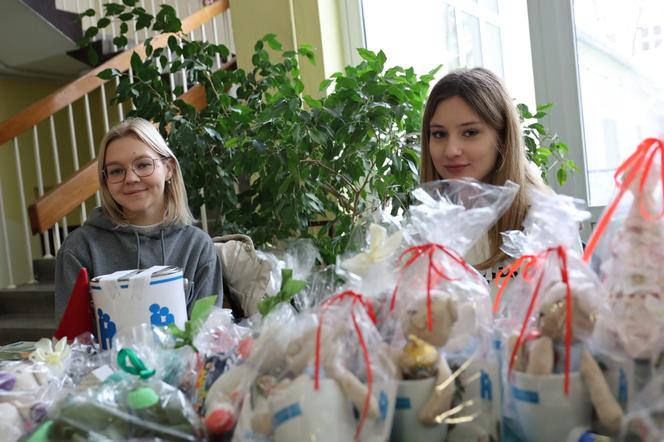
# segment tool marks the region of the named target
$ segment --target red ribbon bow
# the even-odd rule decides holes
[[[569,278],[567,263],[567,254],[566,249],[562,246],[549,248],[537,255],[524,255],[516,261],[510,267],[509,275],[513,274],[525,262],[524,275],[525,280],[531,280],[533,275],[529,272],[535,268],[540,270],[539,276],[532,294],[530,303],[523,322],[520,333],[515,344],[511,354],[508,373],[511,375],[518,351],[524,341],[529,321],[533,313],[541,287],[545,273],[541,261],[545,262],[551,255],[555,253],[559,260],[562,282],[567,285],[565,298],[566,302],[565,339],[564,388],[564,393],[567,395],[569,391],[569,377],[571,361],[572,321],[572,306],[571,289]],[[500,295],[509,281],[509,276],[502,283]],[[494,306],[494,312],[496,311],[500,300],[497,296]]]
[[[637,147],[636,151],[621,164],[617,169],[614,175],[614,180],[619,191],[607,209],[598,223],[585,249],[583,260],[588,262],[601,237],[604,233],[620,201],[625,193],[630,187],[640,172],[642,173],[639,185],[639,194],[642,194],[648,177],[653,165],[655,158],[659,153],[660,161],[660,170],[662,182],[662,191],[664,196],[664,141],[656,138],[647,138]],[[664,208],[653,218],[652,214],[646,209],[641,200],[639,208],[643,217],[649,220],[656,219],[660,219],[664,214]],[[623,177],[622,181],[619,179]]]
[[[431,289],[438,281],[438,279],[443,279],[447,281],[457,280],[449,276],[435,263],[434,258],[435,251],[441,251],[454,262],[475,277],[478,275],[471,266],[467,264],[465,260],[454,251],[442,245],[433,243],[428,243],[422,245],[410,247],[403,252],[399,258],[401,262],[405,256],[411,255],[401,269],[399,278],[393,292],[390,305],[390,311],[394,310],[397,294],[399,290],[404,271],[407,269],[422,257],[428,257],[429,261],[427,272],[427,327],[430,332],[432,329],[432,308]],[[436,281],[433,277],[437,277]]]
[[[507,266],[500,270],[494,279],[494,283],[500,287],[496,295],[493,307],[493,312],[495,315],[498,311],[500,303],[503,293],[512,277],[522,266],[524,266],[522,274],[523,278],[527,281],[530,281],[532,277],[529,272],[538,266],[539,260],[538,256],[532,255],[523,255]],[[502,283],[499,281],[502,277]]]
[[[322,328],[325,309],[338,302],[347,299],[352,299],[351,313],[351,317],[364,358],[367,375],[367,394],[360,417],[360,421],[356,430],[355,439],[358,440],[367,415],[372,394],[372,384],[373,376],[371,368],[369,353],[365,340],[356,318],[355,309],[356,305],[360,304],[367,312],[372,322],[376,324],[376,315],[374,310],[370,303],[365,300],[363,296],[353,291],[348,290],[327,299],[322,303],[320,317],[316,335],[314,379],[315,383],[315,390],[319,390],[320,386],[320,359]]]

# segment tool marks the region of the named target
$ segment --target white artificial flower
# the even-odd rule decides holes
[[[381,262],[390,257],[399,247],[403,239],[403,233],[399,230],[387,238],[387,230],[379,224],[372,223],[369,228],[369,251],[362,252],[342,262],[342,266],[348,270],[360,276],[365,276],[371,267],[377,263]]]
[[[29,355],[29,359],[34,362],[40,362],[44,363],[57,371],[61,371],[64,367],[64,363],[68,357],[71,351],[70,347],[67,343],[67,338],[63,336],[53,347],[53,341],[47,338],[43,338],[38,341],[35,346],[35,350]]]

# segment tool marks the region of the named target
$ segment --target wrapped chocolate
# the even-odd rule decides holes
[[[490,348],[492,324],[490,291],[485,279],[465,261],[462,257],[505,211],[515,196],[518,186],[510,182],[503,187],[484,184],[471,179],[442,181],[428,184],[412,193],[418,205],[411,206],[404,228],[404,235],[408,248],[401,253],[397,281],[388,306],[396,313],[403,336],[413,336],[436,349],[435,365],[427,369],[433,375],[422,379],[409,379],[408,367],[403,367],[391,440],[431,439],[472,440],[498,439],[499,374],[497,361],[491,358]],[[406,355],[415,340],[410,338],[404,350]]]
[[[570,197],[536,192],[531,197],[532,205],[524,223],[524,231],[503,232],[504,239],[503,250],[516,259],[513,265],[505,269],[497,278],[505,277],[496,298],[495,311],[500,310],[499,328],[504,333],[502,362],[504,381],[504,437],[514,437],[514,433],[524,441],[564,441],[575,428],[598,428],[613,433],[619,428],[622,410],[599,365],[585,343],[592,337],[597,315],[603,311],[604,292],[596,276],[574,249],[578,236],[578,224],[588,217],[589,213],[576,207],[582,202]],[[510,282],[510,276],[518,271],[518,277]],[[593,412],[599,422],[592,421]]]
[[[596,335],[598,342],[607,352],[627,354],[635,362],[635,390],[640,390],[652,376],[652,368],[664,350],[664,279],[661,275],[661,264],[664,259],[664,224],[662,206],[662,190],[664,186],[661,161],[656,161],[657,157],[662,158],[664,151],[664,141],[655,139],[647,139],[637,149],[616,171],[616,194],[599,221],[586,250],[585,259],[593,262],[599,269],[601,279],[608,291],[609,310],[599,317]]]

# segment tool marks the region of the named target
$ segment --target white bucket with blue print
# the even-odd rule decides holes
[[[300,441],[335,442],[343,442],[352,441],[356,430],[356,423],[351,402],[346,397],[336,381],[328,378],[320,379],[320,388],[315,391],[314,382],[305,375],[301,375],[282,390],[275,389],[270,395],[268,401],[268,407],[271,415],[275,442],[296,442]]]
[[[426,426],[421,423],[419,419],[419,414],[421,409],[433,393],[436,377],[426,378],[428,379],[414,380],[403,380],[399,382],[392,429],[390,441],[394,442],[409,441],[443,441],[447,434],[447,424],[445,423],[433,426]]]
[[[146,322],[155,326],[166,326],[172,323],[183,329],[187,318],[185,291],[185,280],[181,269],[168,266],[156,266],[143,270],[125,270],[93,278],[90,284],[98,339],[103,350],[112,348],[114,336]]]
[[[592,405],[588,391],[579,372],[570,372],[569,377],[569,392],[566,396],[563,390],[564,380],[564,374],[537,376],[514,371],[510,385],[511,393],[516,411],[516,418],[527,440],[534,442],[554,442],[565,441],[572,430],[577,427],[591,427]]]

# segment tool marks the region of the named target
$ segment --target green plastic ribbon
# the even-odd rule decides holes
[[[141,379],[146,380],[153,376],[156,372],[154,369],[150,370],[140,358],[136,354],[132,348],[123,348],[118,352],[117,361],[119,367],[124,371],[132,375],[139,376]]]
[[[258,303],[257,307],[259,312],[264,316],[265,316],[275,308],[279,304],[283,302],[290,302],[295,295],[307,285],[305,281],[293,279],[293,269],[282,269],[281,273],[282,275],[282,282],[280,290],[275,296],[265,298]]]
[[[193,340],[200,328],[207,319],[215,304],[217,299],[216,295],[198,299],[193,306],[190,320],[185,322],[184,331],[172,323],[167,326],[168,332],[175,337],[176,341],[175,346],[177,348],[188,345],[194,348],[193,344]]]

